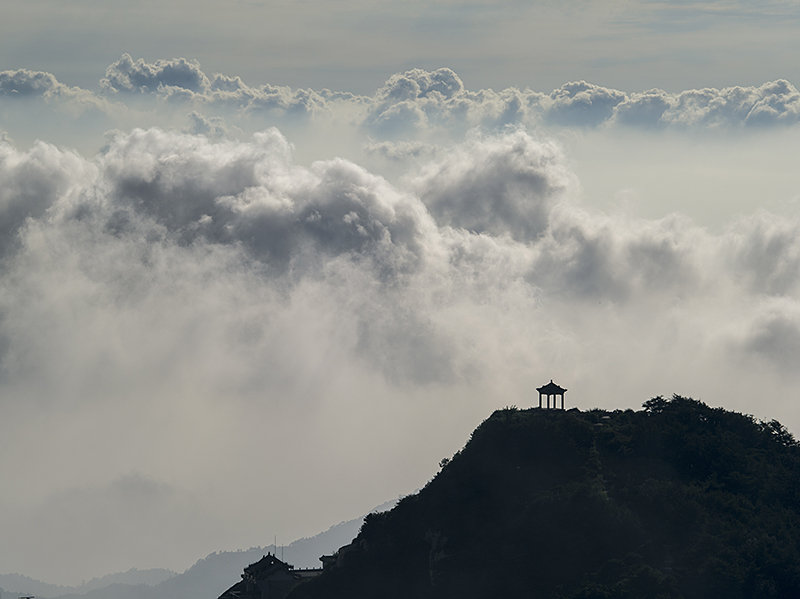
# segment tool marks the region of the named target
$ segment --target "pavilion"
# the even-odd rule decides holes
[[[561,396],[561,409],[564,410],[564,394],[567,390],[554,383],[552,378],[549,383],[536,389],[539,393],[539,408],[542,408],[542,397],[546,395],[547,401],[546,408],[550,409],[550,397],[553,397],[553,410],[558,408],[557,404],[558,396]]]

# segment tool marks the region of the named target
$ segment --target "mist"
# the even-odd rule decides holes
[[[798,92],[786,81],[680,92],[626,91],[573,81],[546,92],[520,88],[470,90],[451,68],[398,71],[370,94],[248,83],[235,75],[206,73],[192,58],[143,60],[124,54],[109,65],[93,89],[66,86],[54,75],[21,69],[0,73],[0,122],[7,132],[0,143],[0,440],[0,471],[8,482],[0,499],[2,569],[65,584],[132,567],[182,570],[206,553],[305,537],[425,485],[440,460],[461,448],[473,428],[495,408],[533,405],[536,387],[552,378],[568,388],[567,407],[635,408],[653,396],[677,393],[800,428],[794,397],[800,341],[800,216],[793,158],[797,153]]]

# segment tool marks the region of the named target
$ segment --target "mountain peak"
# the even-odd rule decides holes
[[[690,397],[653,398],[638,411],[504,409],[496,411],[474,431],[469,441],[418,494],[406,497],[390,512],[368,515],[355,541],[341,550],[335,567],[292,591],[291,599],[393,597],[437,598],[532,597],[576,599],[611,598],[800,597],[800,445],[778,421],[760,422],[749,416],[711,407]]]

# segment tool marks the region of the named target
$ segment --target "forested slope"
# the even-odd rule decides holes
[[[650,399],[641,411],[590,412],[508,408],[496,412],[476,429],[466,446],[444,465],[440,473],[418,494],[404,498],[392,511],[368,516],[355,542],[341,549],[337,566],[293,591],[291,599],[442,598],[618,598],[800,597],[800,446],[778,422],[761,423],[748,416],[710,407],[695,400],[677,397]]]

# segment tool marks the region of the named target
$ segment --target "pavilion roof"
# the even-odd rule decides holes
[[[541,387],[537,388],[537,391],[542,394],[549,395],[558,395],[562,394],[568,390],[561,387],[553,382],[552,378],[549,383]]]

